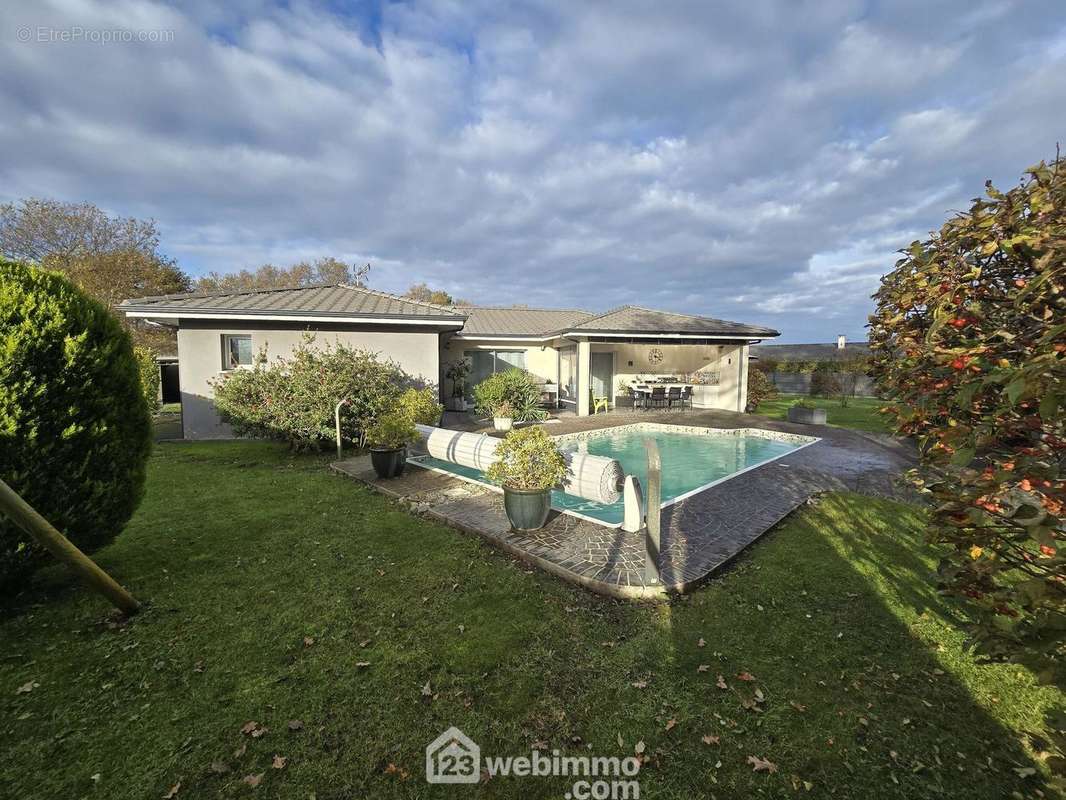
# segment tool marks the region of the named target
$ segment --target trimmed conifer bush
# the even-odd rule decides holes
[[[59,274],[0,258],[0,477],[83,551],[91,552],[114,540],[141,500],[151,439],[151,425],[129,336],[109,311]],[[0,592],[18,587],[47,554],[0,514]]]

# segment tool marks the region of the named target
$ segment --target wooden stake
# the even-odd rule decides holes
[[[36,541],[69,567],[94,590],[106,597],[113,605],[128,615],[136,614],[140,608],[138,601],[20,497],[10,486],[0,479],[0,511],[9,517]]]

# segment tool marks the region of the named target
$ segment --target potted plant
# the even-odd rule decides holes
[[[400,476],[405,468],[407,453],[407,445],[418,438],[418,433],[409,414],[398,408],[380,416],[368,429],[366,437],[370,450],[372,464],[379,478],[388,479]]]
[[[500,443],[495,450],[498,460],[492,464],[486,472],[488,478],[502,486],[504,494],[504,505],[507,516],[513,528],[520,531],[535,530],[544,526],[551,508],[551,489],[563,481],[567,473],[566,460],[554,442],[540,426],[512,430]]]
[[[809,402],[800,400],[789,407],[787,415],[790,422],[801,424],[826,424],[826,410],[815,406]]]
[[[513,424],[514,410],[510,402],[504,400],[493,409],[493,421],[494,429],[498,431],[511,431]]]
[[[452,410],[462,412],[467,411],[466,390],[466,380],[471,368],[470,362],[465,358],[461,358],[450,364],[445,373],[446,378],[452,383],[452,393],[449,404]]]
[[[540,386],[530,374],[515,367],[503,372],[495,373],[473,387],[477,413],[495,417],[502,416],[496,412],[505,401],[510,407],[510,419],[520,422],[542,420],[549,415],[541,408],[542,398]]]

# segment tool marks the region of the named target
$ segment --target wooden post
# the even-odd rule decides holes
[[[139,602],[29,505],[4,481],[0,480],[0,511],[7,515],[21,528],[59,560],[65,563],[93,589],[103,595],[114,605],[128,615],[134,615],[140,608]]]
[[[648,460],[648,495],[646,505],[647,522],[645,536],[645,584],[656,585],[661,582],[659,567],[660,543],[661,491],[661,457],[656,441],[649,438],[644,441]]]

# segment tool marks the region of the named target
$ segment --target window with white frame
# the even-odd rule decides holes
[[[251,334],[234,335],[226,334],[222,336],[222,367],[224,371],[232,370],[252,366],[253,359]]]

